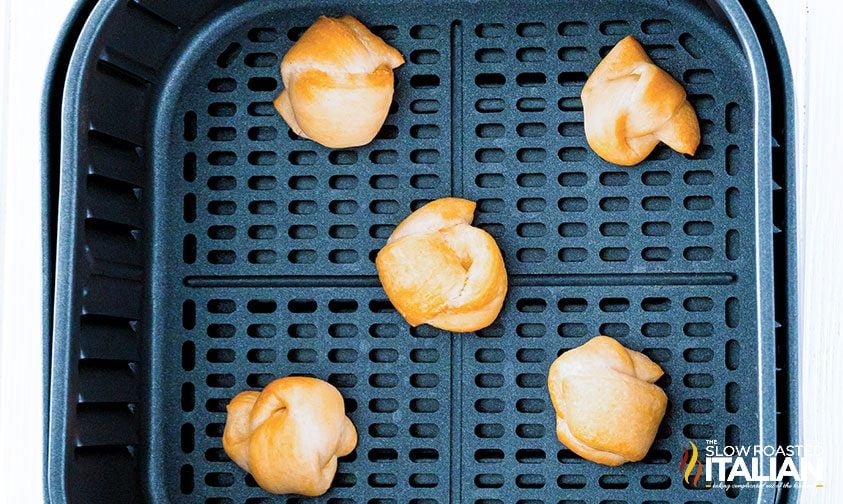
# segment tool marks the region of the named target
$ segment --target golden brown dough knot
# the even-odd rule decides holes
[[[642,47],[633,37],[627,36],[610,51],[590,76],[581,93],[587,141],[594,151],[604,160],[620,165],[629,166],[637,164],[645,159],[660,141],[681,153],[693,155],[700,142],[699,122],[692,106],[687,100],[684,88],[666,72],[654,64]]]
[[[294,132],[328,147],[341,148],[365,145],[373,139],[383,124],[390,107],[394,91],[393,69],[404,63],[402,55],[354,18],[348,15],[337,19],[322,16],[308,29],[286,54],[281,62],[281,74],[285,88],[275,101],[275,107]]]
[[[452,332],[472,332],[486,327],[494,321],[501,309],[507,289],[507,277],[502,256],[494,239],[485,231],[470,225],[476,204],[467,200],[455,198],[443,198],[429,203],[411,214],[395,229],[376,259],[378,274],[389,299],[411,326],[427,324]]]
[[[223,437],[223,449],[236,464],[251,474],[259,485],[268,492],[279,494],[292,493],[308,496],[320,496],[328,490],[336,472],[339,457],[347,455],[355,448],[357,441],[356,429],[349,418],[345,416],[343,398],[335,387],[321,380],[307,377],[285,377],[273,381],[260,392],[246,391],[235,396],[227,407],[228,414]]]
[[[581,346],[564,353],[554,361],[549,371],[548,386],[556,414],[558,439],[570,449],[584,458],[600,464],[614,466],[643,459],[653,442],[666,409],[667,398],[663,390],[653,383],[663,375],[662,369],[643,354],[626,348],[613,339],[605,336],[597,336]]]

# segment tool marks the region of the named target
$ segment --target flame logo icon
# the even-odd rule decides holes
[[[691,447],[691,452],[686,448],[684,449],[683,456],[681,460],[679,468],[681,473],[683,473],[685,483],[696,487],[703,474],[703,468],[701,463],[699,460],[699,454],[697,446],[693,442],[689,442]],[[694,474],[693,480],[690,479],[692,474]]]

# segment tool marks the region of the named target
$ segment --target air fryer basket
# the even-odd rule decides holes
[[[678,462],[687,443],[787,444],[795,441],[795,272],[790,77],[781,42],[766,6],[752,2],[636,0],[505,2],[344,2],[100,0],[75,45],[64,89],[59,153],[54,110],[46,110],[48,178],[60,157],[52,361],[49,377],[48,494],[53,502],[277,502],[386,503],[775,502],[796,497],[780,489],[699,489],[683,483]],[[451,334],[425,326],[411,329],[392,308],[377,280],[373,259],[396,223],[424,202],[450,194],[479,202],[475,223],[494,235],[506,257],[511,289],[498,322],[476,334]],[[270,105],[280,89],[279,59],[316,16],[354,14],[405,55],[407,63],[397,70],[395,100],[385,125],[373,143],[357,149],[330,150],[294,136]],[[260,387],[286,374],[309,374],[338,386],[360,435],[359,447],[341,462],[332,490],[319,500],[268,495],[227,458],[220,445],[227,401],[240,390]],[[599,334],[611,335],[661,364],[670,405],[655,444],[643,462],[612,469],[583,461],[559,444],[545,382],[547,369],[557,354]],[[588,74],[613,44],[629,33],[641,41],[655,61],[683,83],[701,119],[702,144],[693,158],[660,147],[639,167],[621,168],[600,160],[585,144],[579,93]]]

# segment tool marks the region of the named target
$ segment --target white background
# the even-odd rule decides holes
[[[0,285],[0,418],[0,503],[26,503],[42,501],[42,467],[41,314],[39,113],[44,73],[56,36],[73,0],[0,0]],[[843,319],[843,255],[838,247],[843,229],[843,163],[841,159],[843,94],[843,8],[838,0],[770,0],[786,36],[796,81],[799,149],[800,301],[801,315],[800,400],[803,443],[826,446],[827,486],[802,491],[802,503],[836,504],[843,501],[843,428],[843,365],[843,335],[840,330]]]

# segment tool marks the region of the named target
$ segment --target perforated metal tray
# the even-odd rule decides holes
[[[795,439],[795,297],[790,76],[780,38],[766,6],[749,1],[439,2],[333,2],[102,0],[94,7],[76,44],[63,91],[60,153],[55,91],[46,111],[47,183],[60,163],[55,291],[49,406],[47,492],[52,502],[178,502],[237,503],[318,501],[335,503],[768,502],[794,499],[792,490],[700,490],[683,484],[678,465],[687,441],[785,445]],[[498,323],[475,334],[453,335],[424,326],[412,330],[393,310],[377,281],[373,258],[395,225],[420,204],[449,194],[479,201],[475,222],[495,236],[506,258],[511,289]],[[270,106],[280,87],[279,58],[318,15],[355,14],[405,55],[408,63],[397,70],[395,103],[376,141],[358,149],[330,150],[294,136]],[[338,386],[361,436],[358,448],[342,460],[332,490],[319,500],[269,496],[227,459],[220,445],[226,404],[234,394],[287,374],[312,374]],[[581,461],[557,441],[544,379],[554,356],[601,332],[647,354],[667,371],[661,383],[671,400],[661,431],[646,461],[613,469]],[[586,77],[611,46],[628,33],[637,37],[659,65],[683,82],[702,122],[702,146],[692,159],[661,147],[642,165],[627,170],[603,162],[586,147],[579,94]],[[53,87],[63,78],[60,50]]]

